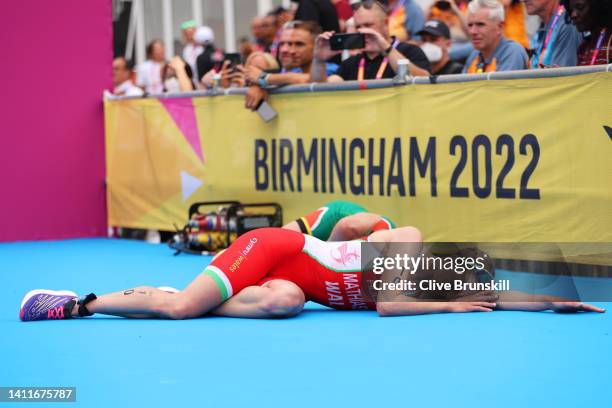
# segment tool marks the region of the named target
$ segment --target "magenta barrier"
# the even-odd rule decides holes
[[[0,241],[30,240],[101,236],[106,234],[104,139],[102,91],[111,87],[112,35],[112,5],[110,0],[86,0],[42,1],[22,0],[3,3],[0,15],[0,34],[3,58],[1,72],[3,97],[0,103],[1,120],[0,125]]]

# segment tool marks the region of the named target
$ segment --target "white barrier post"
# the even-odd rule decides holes
[[[174,55],[173,27],[172,18],[172,5],[171,0],[162,0],[162,16],[163,36],[165,48],[165,56],[166,60],[170,61]]]

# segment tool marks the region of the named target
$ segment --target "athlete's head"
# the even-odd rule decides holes
[[[433,269],[422,275],[424,279],[435,281],[437,283],[446,283],[450,284],[451,290],[440,289],[437,287],[432,290],[422,291],[417,295],[423,300],[430,299],[452,301],[467,296],[476,296],[482,291],[474,290],[456,290],[454,284],[456,280],[466,283],[484,283],[492,281],[495,276],[495,268],[494,263],[490,256],[484,252],[473,246],[465,247],[454,244],[446,244],[443,246],[433,246],[425,258],[429,260]]]

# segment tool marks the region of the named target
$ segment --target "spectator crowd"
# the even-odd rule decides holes
[[[242,38],[238,45],[239,53],[227,53],[215,44],[215,33],[207,26],[197,27],[193,20],[181,24],[184,47],[181,54],[166,62],[164,44],[159,40],[153,40],[146,48],[147,60],[135,67],[122,56],[113,60],[113,94],[133,96],[169,92],[181,92],[217,87],[247,87],[245,106],[254,111],[267,96],[267,87],[292,84],[392,78],[396,75],[399,60],[407,60],[408,73],[413,76],[429,76],[608,64],[612,63],[612,0],[293,0],[290,11],[279,7],[265,15],[253,17],[251,24],[252,39]],[[339,50],[330,43],[338,33],[361,33],[364,41],[361,48]],[[530,31],[528,20],[537,23]]]

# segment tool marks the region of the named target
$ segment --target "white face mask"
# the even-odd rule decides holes
[[[422,50],[430,62],[433,63],[439,62],[443,56],[443,51],[441,47],[437,45],[430,42],[425,42],[420,46]]]

